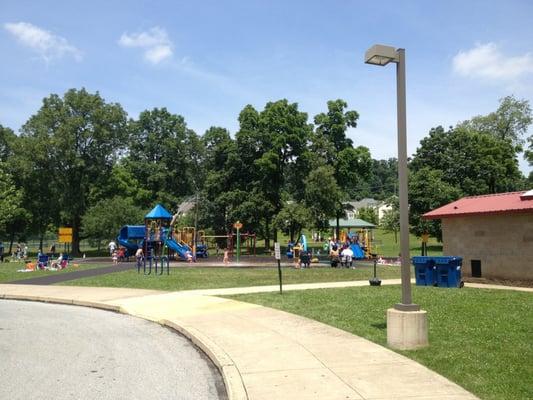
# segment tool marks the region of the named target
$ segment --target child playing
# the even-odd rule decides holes
[[[226,249],[224,249],[224,256],[223,261],[224,265],[228,265],[229,263],[229,251]]]
[[[135,254],[137,265],[138,266],[140,266],[143,260],[143,249],[140,247],[139,247],[136,252]]]
[[[117,265],[118,263],[118,254],[116,250],[114,250],[112,254],[112,260],[114,265]]]

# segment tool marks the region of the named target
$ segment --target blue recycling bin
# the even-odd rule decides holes
[[[416,256],[412,258],[412,262],[415,268],[415,273],[416,285],[423,286],[434,286],[435,280],[434,257],[422,256]]]
[[[462,257],[433,257],[435,265],[436,271],[436,282],[439,287],[454,287],[458,288],[462,286],[461,275]]]

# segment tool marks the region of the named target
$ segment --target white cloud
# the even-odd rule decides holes
[[[478,44],[472,49],[465,51],[461,51],[453,57],[453,70],[462,76],[501,81],[510,81],[515,80],[525,75],[533,73],[533,54],[527,53],[517,56],[510,56],[503,54],[498,45],[494,43],[490,42],[485,44]]]
[[[66,55],[72,55],[76,61],[81,61],[82,57],[82,52],[62,37],[40,28],[30,23],[24,22],[19,22],[15,23],[5,23],[4,28],[17,39],[20,43],[38,53],[46,62],[50,62],[51,60],[61,58]]]
[[[131,34],[123,33],[118,42],[120,46],[127,47],[140,48],[144,50],[144,58],[149,62],[153,64],[157,64],[173,55],[173,44],[164,29],[157,27],[153,27],[148,31]]]

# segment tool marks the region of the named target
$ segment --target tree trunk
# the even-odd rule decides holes
[[[290,241],[293,243],[294,243],[294,227],[291,225],[289,232]]]
[[[266,218],[265,221],[265,251],[268,253],[270,249],[270,223],[269,218]]]
[[[72,224],[73,235],[72,240],[72,255],[75,256],[79,257],[81,255],[80,246],[80,237],[81,217],[76,215],[73,219]]]
[[[15,234],[13,230],[11,233],[10,239],[9,254],[10,256],[12,253],[12,248],[14,240]]]
[[[339,219],[340,221],[340,216],[338,212],[336,214],[336,240],[338,241],[340,238],[340,224]]]

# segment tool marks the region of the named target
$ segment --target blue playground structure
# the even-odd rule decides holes
[[[158,204],[145,216],[145,231],[143,245],[144,258],[143,261],[143,271],[145,275],[150,275],[152,271],[152,264],[155,268],[155,274],[162,275],[166,264],[168,276],[169,272],[169,247],[165,245],[169,234],[171,234],[170,221],[172,220],[172,216],[162,205]],[[137,263],[138,272],[140,272],[140,262]],[[165,256],[165,249],[168,251]],[[159,265],[160,269],[158,270]]]
[[[117,240],[120,246],[126,248],[126,257],[134,256],[139,247],[143,249],[144,256],[143,261],[144,270],[147,275],[151,273],[152,265],[154,265],[156,273],[158,273],[158,265],[162,265],[159,274],[162,274],[163,268],[163,264],[167,263],[167,274],[168,272],[168,261],[170,257],[170,250],[179,256],[182,260],[187,260],[192,254],[192,250],[190,246],[183,242],[177,241],[174,237],[171,221],[173,217],[161,204],[157,204],[145,217],[145,225],[126,225],[121,228],[118,235]],[[197,257],[207,257],[207,246],[203,245],[197,245]],[[140,263],[137,268],[140,272]]]
[[[117,239],[118,245],[126,248],[126,257],[134,256],[136,252],[139,247],[143,247],[143,243],[145,235],[145,225],[124,225],[120,230]]]
[[[357,241],[354,243],[350,244],[350,247],[354,255],[353,258],[356,259],[364,259],[365,257],[365,253],[364,251],[359,244],[359,235],[356,233],[348,232],[347,235],[350,241]]]
[[[350,247],[353,252],[355,260],[356,259],[364,259],[365,257],[365,255],[362,249],[359,244],[351,244]]]
[[[308,249],[307,243],[306,236],[302,234],[300,239],[301,249],[302,250],[306,252]]]
[[[181,244],[177,242],[172,238],[168,238],[165,243],[166,246],[172,250],[177,254],[183,259],[186,260],[187,258],[187,252],[192,252],[191,248],[186,244]]]

